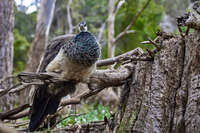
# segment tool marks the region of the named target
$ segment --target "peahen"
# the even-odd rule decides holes
[[[30,132],[34,131],[38,129],[40,125],[48,114],[54,114],[58,108],[61,98],[74,91],[75,91],[75,85],[79,82],[87,80],[90,74],[94,72],[96,68],[96,64],[95,64],[98,59],[100,55],[100,47],[94,36],[89,32],[87,32],[87,27],[86,22],[80,22],[79,27],[80,33],[76,35],[67,35],[58,37],[51,41],[50,42],[46,50],[42,60],[39,67],[39,72],[46,72],[58,74],[60,78],[69,81],[67,82],[62,82],[59,84],[48,84],[40,85],[36,86],[33,102],[31,109],[29,128]]]

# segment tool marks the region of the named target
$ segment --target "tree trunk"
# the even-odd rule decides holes
[[[127,91],[128,88],[130,91],[122,101],[118,113],[121,115],[120,120],[118,117],[118,121],[120,121],[120,126],[119,130],[123,131],[138,133],[200,133],[200,114],[199,116],[200,108],[200,92],[199,90],[200,86],[199,82],[200,78],[200,31],[197,31],[184,38],[186,39],[176,36],[164,34],[158,36],[157,43],[160,43],[163,47],[159,54],[154,57],[154,61],[144,62],[136,62],[135,69],[133,73],[123,91]]]
[[[108,17],[108,57],[110,58],[114,57],[115,51],[115,45],[113,44],[114,36],[114,29],[115,15],[114,11],[115,5],[115,0],[109,0],[109,4],[108,6],[109,10]]]
[[[47,45],[48,37],[49,32],[53,16],[55,5],[56,0],[41,0],[40,8],[37,17],[37,21],[35,33],[35,36],[30,49],[29,53],[28,60],[26,68],[26,71],[33,72],[35,72],[36,71],[38,66],[40,62],[38,61],[40,60],[43,53],[46,45]]]
[[[12,0],[1,0],[0,3],[0,79],[3,79],[7,77],[12,75],[13,67],[13,36],[14,18],[14,1]],[[0,110],[4,111],[8,109],[11,109],[14,103],[14,99],[12,96],[12,98],[7,95],[4,95],[6,96],[0,98]],[[12,81],[10,80],[8,80],[2,84],[0,84],[0,89],[5,89],[11,87],[12,83]]]
[[[67,14],[66,20],[68,24],[68,30],[65,31],[66,35],[68,32],[68,34],[72,34],[73,33],[73,29],[72,20],[71,12],[70,8],[72,4],[72,0],[69,0],[67,6],[66,4]]]

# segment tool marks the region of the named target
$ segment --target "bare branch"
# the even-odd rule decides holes
[[[130,59],[128,57],[141,55],[145,52],[140,48],[137,48],[133,50],[123,54],[115,57],[102,60],[100,60],[97,62],[97,66],[99,67],[102,66],[111,65],[117,62],[117,63],[122,62]]]
[[[183,39],[185,37],[183,32],[180,26],[178,24],[178,29],[181,36]]]
[[[8,93],[11,94],[19,92],[29,87],[29,86],[36,85],[42,85],[45,83],[41,82],[37,82],[27,83],[22,82],[22,84],[19,84],[21,85],[9,91]]]
[[[128,34],[136,32],[133,30],[124,30],[124,31],[118,34],[114,40],[113,43],[115,43],[119,40],[125,35]]]
[[[2,84],[2,83],[7,81],[8,80],[16,78],[16,76],[10,75],[12,76],[8,76],[2,79],[0,79],[0,84]]]
[[[1,97],[7,94],[10,90],[14,89],[19,86],[21,86],[21,83],[17,84],[13,86],[10,88],[4,89],[0,89],[0,97]]]
[[[67,13],[67,18],[69,29],[70,30],[66,33],[70,33],[70,35],[73,31],[72,19],[70,9],[71,3],[72,5],[72,0],[69,0],[67,6],[66,5]]]
[[[150,43],[154,45],[158,51],[159,50],[161,49],[161,46],[159,45],[154,41],[150,38],[149,39]]]
[[[139,42],[142,44],[153,44],[149,41],[142,41],[144,42]]]
[[[11,120],[14,120],[25,117],[29,115],[29,110],[25,110],[23,111],[18,113],[10,116],[5,119]]]
[[[6,119],[11,116],[20,112],[28,108],[29,106],[30,108],[29,104],[25,104],[25,105],[20,106],[12,110],[8,111],[4,113],[0,113],[0,120],[2,120]]]
[[[113,11],[115,15],[116,15],[121,6],[125,3],[125,0],[118,0],[116,4],[115,3],[114,11]]]

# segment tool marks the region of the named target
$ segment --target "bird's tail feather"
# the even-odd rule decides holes
[[[48,114],[54,114],[56,111],[58,107],[62,97],[66,96],[67,94],[72,93],[75,91],[75,83],[71,82],[61,81],[60,83],[56,84],[54,84],[54,88],[60,91],[56,92],[53,92],[56,94],[51,94],[48,92],[49,88],[48,89],[48,84],[43,85],[39,85],[35,93],[33,103],[31,109],[31,114],[29,126],[29,131],[31,132],[36,130]]]
[[[46,88],[49,86],[45,85],[41,85],[36,91],[36,93],[34,97],[33,103],[31,111],[32,111],[30,120],[29,129],[30,132],[35,131],[39,126],[44,119],[48,114],[52,114],[55,113],[58,107],[60,102],[60,98],[58,97],[52,96],[52,95],[48,93]]]

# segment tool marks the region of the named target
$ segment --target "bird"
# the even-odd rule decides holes
[[[75,91],[77,83],[86,81],[89,77],[96,69],[96,63],[99,58],[101,54],[101,48],[94,35],[87,31],[87,26],[86,21],[83,21],[78,24],[79,29],[79,33],[75,35],[74,34],[70,35],[65,35],[57,37],[51,41],[49,43],[44,53],[44,55],[40,62],[38,72],[42,73],[43,72],[51,73],[52,74],[56,74],[61,79],[65,80],[65,82],[61,81],[59,84],[48,83],[41,85],[36,86],[33,98],[33,102],[30,110],[30,116],[29,131],[32,132],[38,129],[41,124],[44,120],[49,114],[53,114],[56,112],[62,97],[63,97]]]

